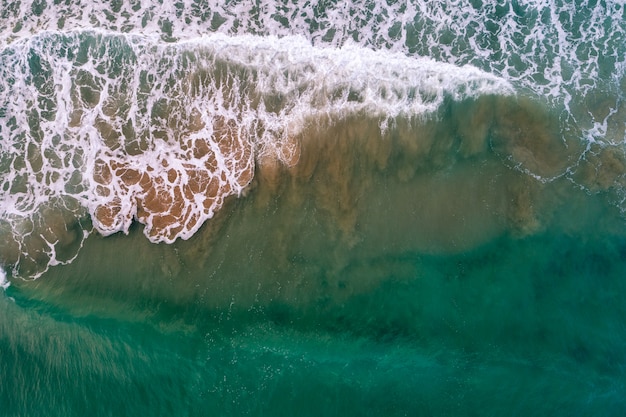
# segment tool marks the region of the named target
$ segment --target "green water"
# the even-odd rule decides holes
[[[622,1],[405,1],[176,1],[4,1],[0,6],[0,175],[0,265],[11,285],[0,293],[0,417],[144,416],[626,416],[626,76],[626,9]],[[240,198],[233,197],[189,240],[170,245],[149,243],[138,223],[128,233],[103,237],[94,232],[79,197],[94,157],[90,144],[100,141],[124,160],[197,131],[200,107],[214,128],[222,116],[231,115],[238,134],[276,133],[277,151],[297,143],[300,160],[289,168],[254,147],[255,178]],[[436,65],[400,80],[405,59],[394,61],[378,75],[365,64],[356,72],[314,59],[290,62],[303,48],[320,57],[338,46],[357,63],[392,50],[416,62],[425,57],[456,66],[472,65],[512,85],[507,97],[475,93],[480,80],[443,85],[462,73]],[[435,116],[410,105],[439,102]],[[70,264],[53,266],[36,280],[20,280],[46,270],[51,259]],[[212,54],[215,45],[225,45],[234,54]],[[388,104],[405,104],[413,110],[399,112]]]
[[[335,416],[508,415],[619,416],[626,410],[626,242],[622,217],[606,189],[590,195],[563,178],[544,184],[513,168],[502,155],[509,145],[470,137],[447,112],[444,119],[397,126],[381,139],[375,132],[376,122],[350,120],[311,133],[305,138],[298,168],[260,167],[248,195],[232,200],[190,240],[168,245],[148,243],[137,225],[128,236],[90,236],[77,259],[70,265],[55,267],[35,282],[15,280],[0,300],[0,416],[166,415],[171,416]],[[420,140],[405,141],[407,130],[421,134]],[[540,159],[534,157],[531,167],[541,170]]]

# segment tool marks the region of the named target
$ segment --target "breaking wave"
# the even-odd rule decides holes
[[[377,121],[383,134],[397,118],[422,118],[435,113],[446,100],[460,100],[495,94],[506,95],[514,93],[510,83],[470,66],[461,67],[384,51],[371,51],[352,44],[339,48],[315,47],[301,37],[230,37],[219,34],[173,43],[136,35],[90,31],[46,32],[8,45],[0,54],[0,132],[2,136],[1,217],[10,244],[3,263],[16,265],[13,273],[37,275],[49,265],[73,259],[75,249],[60,257],[56,245],[78,247],[87,232],[80,226],[73,232],[65,226],[89,214],[94,228],[103,235],[127,231],[135,219],[145,225],[144,233],[152,242],[172,242],[179,238],[188,239],[223,206],[226,197],[241,194],[253,179],[256,164],[277,161],[289,167],[298,163],[302,130],[313,125],[335,122],[357,114]],[[50,226],[50,211],[54,211],[61,225]],[[28,258],[32,266],[23,266]]]

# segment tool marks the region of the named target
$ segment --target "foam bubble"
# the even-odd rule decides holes
[[[5,290],[10,286],[10,282],[8,281],[6,273],[4,270],[5,269],[0,268],[0,289],[1,287],[4,291]]]

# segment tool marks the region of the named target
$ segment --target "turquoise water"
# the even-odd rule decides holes
[[[626,410],[626,276],[625,35],[625,6],[615,2],[470,2],[421,4],[417,2],[230,2],[226,5],[194,1],[169,4],[126,2],[80,4],[46,1],[0,5],[0,416],[166,415],[345,416],[487,415],[622,416]]]
[[[625,238],[587,225],[563,225],[526,238],[502,237],[475,250],[452,255],[429,255],[412,251],[381,251],[377,256],[316,245],[328,236],[317,226],[324,216],[303,207],[302,239],[281,254],[258,235],[273,239],[284,233],[284,214],[272,204],[258,210],[235,207],[220,233],[219,248],[198,253],[202,237],[173,246],[151,246],[135,229],[130,236],[90,237],[77,261],[30,283],[15,282],[2,298],[2,399],[6,415],[53,415],[166,413],[170,415],[320,415],[487,414],[619,415],[624,408],[624,268]],[[255,230],[244,217],[264,220]],[[578,220],[597,214],[581,209]]]

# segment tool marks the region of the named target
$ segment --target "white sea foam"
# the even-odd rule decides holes
[[[1,289],[6,290],[10,285],[10,283],[7,278],[6,272],[0,266],[0,288],[3,288]]]
[[[157,3],[128,0],[112,4],[103,0],[89,1],[89,12],[79,0],[60,2],[16,2],[4,10],[0,24],[0,43],[31,36],[44,30],[99,28],[111,31],[157,36],[169,41],[184,40],[215,32],[236,36],[250,34],[281,37],[297,35],[305,37],[314,45],[340,47],[351,41],[371,49],[396,51],[411,56],[429,56],[438,60],[458,65],[471,64],[512,81],[539,94],[558,100],[569,100],[576,90],[585,92],[595,87],[601,75],[603,62],[608,59],[614,60],[616,68],[625,62],[624,45],[626,32],[623,1],[613,0],[576,6],[573,2],[558,0],[532,0],[504,3],[498,0],[484,0],[478,3],[468,0],[437,2],[418,0],[401,1],[349,0],[338,2],[295,2],[286,0],[247,2],[242,1],[190,0]]]
[[[220,208],[227,195],[238,195],[248,185],[256,163],[263,158],[277,158],[288,164],[297,162],[297,135],[302,128],[321,119],[330,121],[362,113],[378,119],[383,130],[393,118],[422,116],[434,112],[447,96],[453,99],[525,91],[545,99],[553,108],[564,109],[563,119],[573,120],[589,141],[623,142],[623,130],[610,128],[623,119],[619,110],[626,68],[626,31],[623,1],[611,1],[579,7],[564,1],[533,0],[502,4],[497,0],[483,0],[480,7],[467,0],[450,2],[351,0],[339,2],[239,1],[185,0],[159,3],[90,1],[88,7],[78,0],[59,2],[13,2],[0,12],[0,174],[0,217],[12,225],[37,215],[53,200],[75,199],[93,216],[96,229],[105,234],[126,231],[135,217],[146,224],[145,232],[153,242],[187,238]],[[587,111],[586,95],[597,93],[621,96],[607,111]],[[178,200],[184,195],[185,207],[170,203],[161,208],[155,201]],[[176,219],[159,217],[158,211],[166,208],[177,213]],[[13,227],[17,247],[27,247],[17,232]],[[112,177],[100,177],[101,169]]]
[[[470,66],[461,67],[387,51],[374,51],[349,43],[340,48],[312,46],[305,37],[273,37],[210,35],[169,44],[157,38],[100,31],[74,31],[70,32],[46,32],[14,42],[0,51],[0,98],[3,172],[0,177],[0,217],[11,224],[39,215],[54,201],[75,200],[90,213],[95,228],[104,235],[127,231],[135,219],[145,224],[144,234],[153,242],[171,242],[178,238],[187,239],[219,210],[228,195],[240,195],[254,175],[255,163],[260,159],[276,159],[287,165],[296,164],[299,153],[298,133],[307,125],[322,120],[330,123],[356,114],[380,120],[382,130],[397,117],[423,117],[436,111],[446,99],[459,100],[489,94],[512,94],[514,89],[504,80]],[[55,245],[64,233],[57,230],[40,240],[38,251],[56,263]],[[18,247],[27,247],[19,233],[12,233]]]

